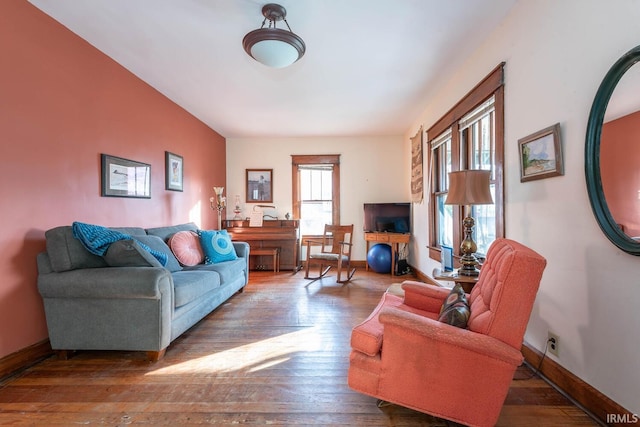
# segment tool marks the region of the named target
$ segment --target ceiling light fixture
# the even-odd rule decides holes
[[[280,5],[271,3],[263,6],[262,13],[265,18],[260,29],[253,30],[246,35],[243,40],[243,46],[248,55],[257,61],[267,66],[275,68],[281,68],[289,66],[298,60],[304,55],[306,48],[305,44],[301,37],[292,32],[286,19],[286,9]],[[289,31],[276,28],[276,21],[284,21]],[[266,21],[269,21],[269,26],[265,28]]]

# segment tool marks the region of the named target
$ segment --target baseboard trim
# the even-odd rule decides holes
[[[416,276],[417,280],[420,281],[438,286],[442,286],[439,283],[430,276],[427,275],[418,269],[412,266],[410,266]]]
[[[639,414],[634,414],[609,398],[596,389],[579,378],[553,360],[545,357],[543,361],[542,353],[525,342],[522,347],[522,352],[527,362],[534,367],[540,366],[539,371],[549,382],[568,396],[603,423],[612,426],[640,426]],[[418,281],[434,284],[438,284],[434,279],[412,266]],[[624,420],[628,422],[615,422],[616,420],[607,420],[607,416],[612,414],[619,420]]]
[[[352,268],[360,268],[365,269],[367,266],[367,262],[363,260],[351,260],[350,264]],[[301,269],[305,269],[306,267],[306,260],[302,260],[300,261]]]
[[[0,383],[1,383],[8,378],[48,357],[53,354],[49,340],[44,340],[4,357],[0,361]]]
[[[367,261],[365,260],[351,260],[351,266],[357,268],[361,268],[366,269],[367,265]]]
[[[614,426],[629,426],[633,425],[640,426],[640,421],[638,417],[615,402],[570,372],[553,360],[548,358],[542,359],[543,354],[525,342],[522,347],[522,352],[526,360],[532,367],[536,367],[540,366],[539,372],[555,386],[582,406],[594,416],[607,425]],[[622,419],[629,422],[616,422],[612,420],[607,421],[607,415],[615,414],[616,419]]]

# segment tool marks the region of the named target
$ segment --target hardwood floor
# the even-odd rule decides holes
[[[191,425],[214,424],[218,425],[343,426],[450,426],[457,425],[393,405],[379,410],[375,399],[350,390],[346,382],[351,328],[367,317],[388,285],[410,277],[396,278],[359,269],[351,283],[344,285],[335,284],[335,274],[314,282],[303,279],[303,271],[293,275],[289,272],[251,272],[251,279],[244,292],[236,295],[173,343],[162,360],[155,363],[145,362],[143,352],[79,352],[68,360],[59,360],[53,356],[0,385],[0,425]],[[593,426],[598,424],[541,379],[514,380],[498,422],[498,426]],[[516,377],[528,378],[532,373],[525,366],[516,371]]]

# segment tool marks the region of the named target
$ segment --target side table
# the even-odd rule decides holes
[[[447,272],[443,272],[440,268],[435,268],[432,273],[434,280],[451,281],[460,284],[466,293],[470,293],[473,287],[478,280],[478,276],[469,276],[459,275],[457,269],[452,271]]]

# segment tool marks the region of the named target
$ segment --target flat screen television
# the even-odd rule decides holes
[[[363,226],[364,232],[384,232],[409,233],[411,229],[411,204],[407,202],[402,203],[364,203],[364,221]]]

